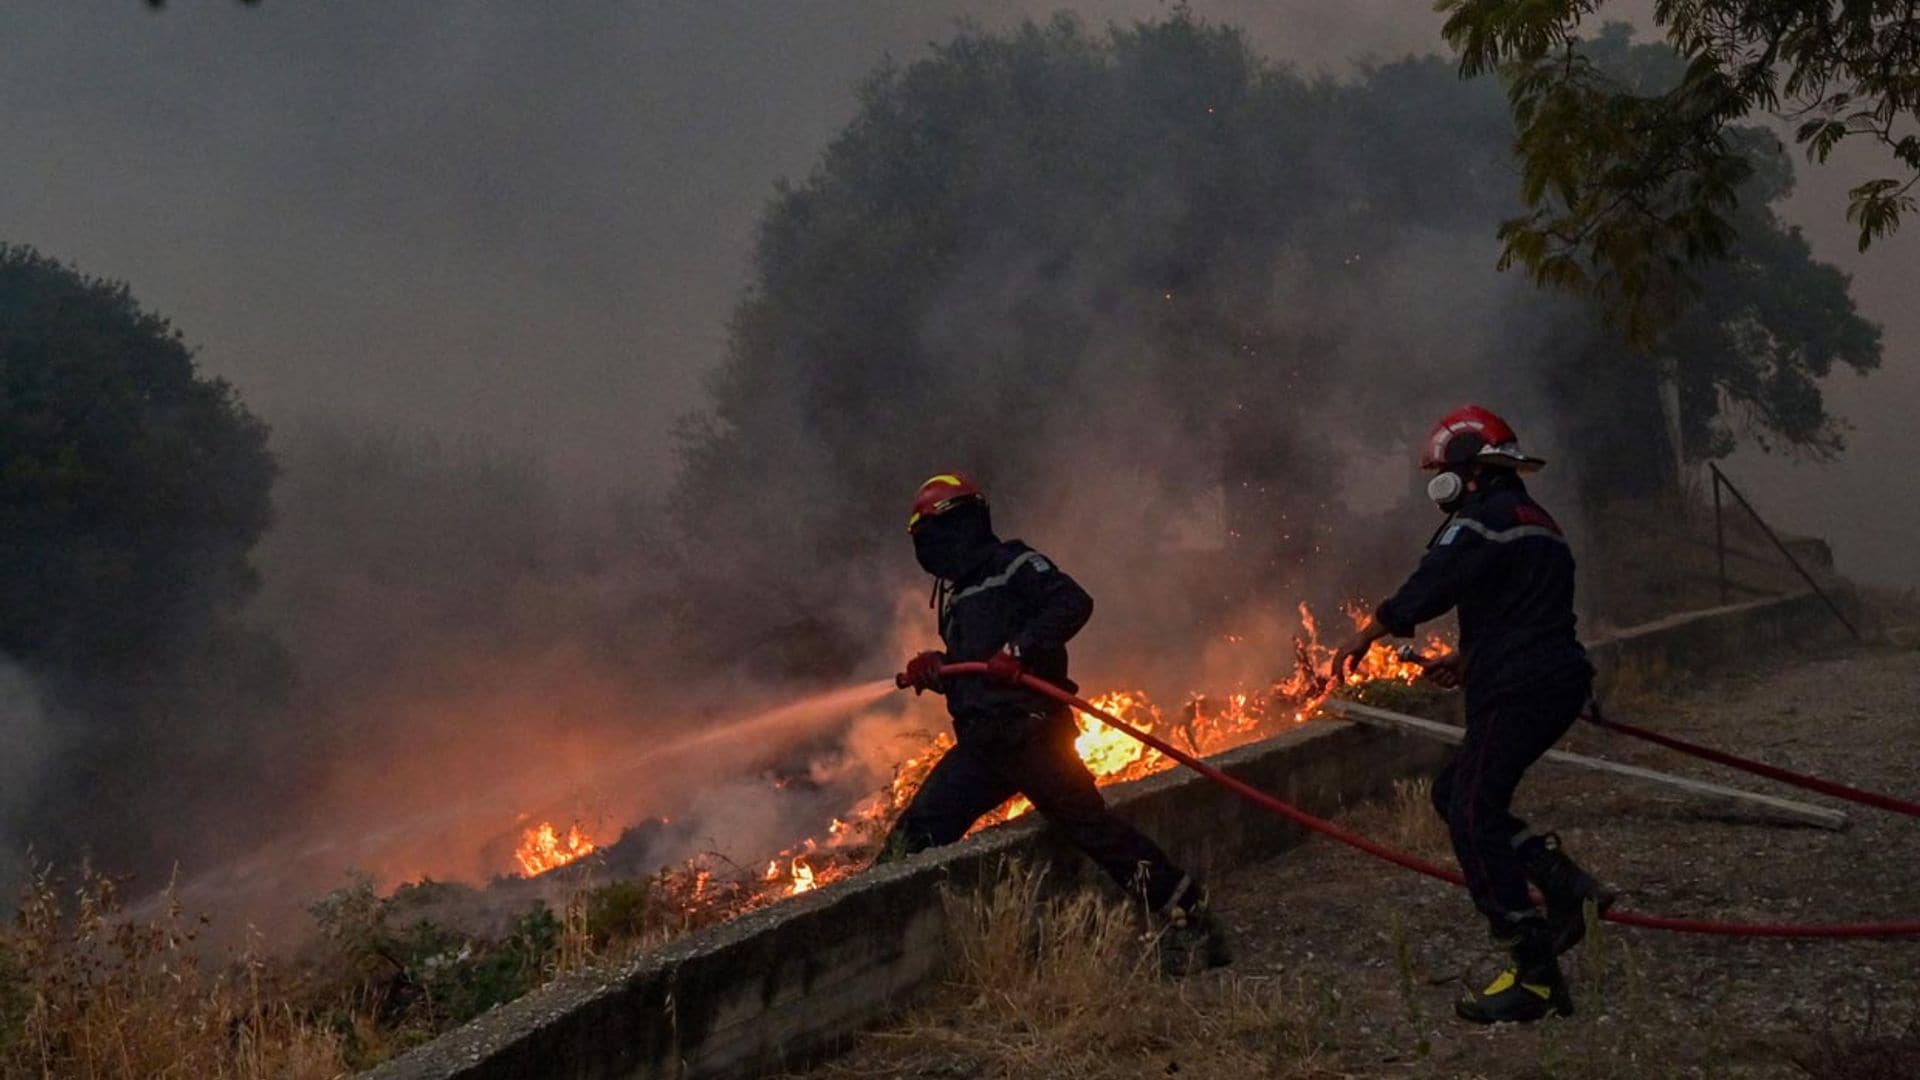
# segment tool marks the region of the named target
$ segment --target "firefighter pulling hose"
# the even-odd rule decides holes
[[[1457,1003],[1457,1014],[1473,1022],[1529,1021],[1573,1012],[1573,1001],[1556,958],[1582,940],[1588,920],[1610,906],[1615,896],[1562,852],[1556,834],[1535,832],[1511,811],[1512,800],[1525,772],[1570,728],[1591,696],[1593,670],[1575,634],[1574,561],[1559,525],[1529,494],[1520,476],[1545,464],[1521,451],[1516,433],[1502,418],[1475,404],[1441,417],[1426,442],[1420,467],[1432,473],[1427,494],[1448,517],[1415,572],[1334,655],[1331,673],[1337,680],[1383,636],[1411,636],[1416,626],[1458,608],[1460,632],[1458,652],[1426,666],[1427,677],[1440,686],[1465,688],[1467,723],[1464,742],[1433,782],[1433,804],[1444,819],[1471,897],[1512,962],[1489,986]],[[1545,911],[1534,905],[1528,883],[1545,895]]]

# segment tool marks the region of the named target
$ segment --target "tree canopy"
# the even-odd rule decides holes
[[[268,525],[273,467],[264,426],[241,406],[229,384],[198,375],[190,352],[166,320],[141,308],[124,285],[88,278],[24,247],[0,247],[0,526],[0,649],[12,657],[92,666],[146,653],[209,612],[233,607],[254,584],[246,554]]]
[[[274,468],[265,427],[242,406],[229,384],[197,373],[191,352],[165,319],[141,307],[124,285],[88,277],[24,247],[0,246],[0,655],[33,674],[51,717],[44,739],[10,748],[23,781],[4,793],[4,826],[21,825],[42,856],[67,856],[86,845],[121,868],[154,868],[154,861],[184,849],[182,832],[205,825],[181,808],[162,821],[131,796],[143,776],[166,775],[179,785],[231,781],[240,761],[261,762],[262,733],[272,740],[275,716],[261,704],[285,686],[284,660],[269,641],[236,630],[231,616],[256,583],[248,553],[269,523]],[[184,724],[186,715],[218,715],[219,724]],[[169,840],[156,851],[136,846],[156,834]]]
[[[905,578],[874,573],[897,546],[898,497],[934,470],[971,467],[1017,501],[1109,523],[1096,542],[1110,549],[1191,511],[1196,491],[1223,491],[1230,534],[1248,564],[1276,577],[1326,550],[1349,463],[1413,441],[1438,406],[1478,396],[1520,410],[1595,495],[1672,480],[1674,454],[1662,408],[1663,363],[1682,392],[1685,455],[1719,455],[1741,427],[1820,452],[1839,445],[1815,381],[1835,363],[1871,366],[1878,335],[1854,314],[1843,275],[1817,262],[1765,207],[1790,185],[1791,169],[1775,141],[1740,134],[1738,183],[1752,196],[1727,226],[1726,260],[1650,359],[1604,326],[1596,305],[1553,297],[1492,272],[1491,229],[1512,210],[1514,129],[1497,87],[1465,81],[1439,58],[1375,66],[1351,81],[1308,79],[1260,60],[1238,32],[1179,16],[1095,35],[1067,18],[1002,34],[971,30],[913,63],[885,68],[863,87],[860,111],[803,182],[780,188],[762,223],[752,287],[735,315],[730,357],[713,382],[714,408],[684,431],[687,465],[674,502],[702,588],[686,615],[733,643],[811,637],[846,611],[886,610],[883,587]],[[1616,63],[1653,66],[1670,51],[1615,39]]]
[[[1659,0],[1652,14],[1677,62],[1657,64],[1659,77],[1594,56],[1582,38],[1588,22],[1609,9],[1604,0],[1439,0],[1447,40],[1458,50],[1463,74],[1500,73],[1516,124],[1526,212],[1500,226],[1506,261],[1522,263],[1537,281],[1600,294],[1629,332],[1643,340],[1677,312],[1673,297],[1690,282],[1692,269],[1724,254],[1734,235],[1732,214],[1749,166],[1732,125],[1756,113],[1794,121],[1796,141],[1820,163],[1845,139],[1875,143],[1892,159],[1893,173],[1855,186],[1846,212],[1862,249],[1898,227],[1920,173],[1920,10],[1907,0]]]

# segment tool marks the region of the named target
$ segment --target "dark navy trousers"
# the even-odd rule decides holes
[[[1198,885],[1174,864],[1154,842],[1112,813],[1097,788],[1095,779],[1074,750],[1075,726],[1063,717],[1053,722],[1020,725],[1029,735],[1005,745],[993,740],[960,741],[936,764],[904,812],[886,846],[889,853],[907,854],[959,840],[978,819],[1017,794],[1025,795],[1048,823],[1104,870],[1124,890],[1142,895],[1152,910],[1161,911],[1174,904],[1190,906],[1198,896]]]
[[[1432,783],[1433,805],[1447,823],[1452,844],[1473,902],[1499,930],[1518,916],[1534,911],[1525,873],[1526,862],[1545,850],[1545,844],[1511,809],[1515,793],[1527,769],[1565,734],[1590,698],[1592,672],[1584,664],[1559,676],[1476,700],[1469,694],[1465,740]]]

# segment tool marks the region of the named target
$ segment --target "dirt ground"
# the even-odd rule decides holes
[[[1454,1020],[1450,1004],[1465,986],[1489,979],[1500,963],[1463,893],[1317,839],[1274,861],[1246,867],[1215,883],[1216,906],[1237,936],[1232,967],[1129,997],[1129,1009],[1165,1012],[1152,1026],[1068,1057],[1030,1028],[1051,1022],[1032,1016],[1016,1053],[995,1050],[993,992],[961,981],[934,995],[898,1027],[866,1037],[828,1072],[863,1076],[1167,1076],[1920,1077],[1920,940],[1820,941],[1702,937],[1611,926],[1568,958],[1577,1015],[1536,1025],[1477,1028]],[[1558,830],[1569,852],[1623,891],[1622,909],[1733,920],[1819,922],[1920,920],[1920,820],[1846,805],[1853,822],[1845,832],[1786,825],[1660,787],[1561,766],[1541,765],[1521,790],[1516,809],[1537,827]],[[1611,704],[1612,715],[1791,768],[1910,798],[1920,797],[1920,649],[1880,646],[1786,659]],[[1825,805],[1845,806],[1582,725],[1562,747]],[[1444,835],[1411,789],[1396,806],[1364,806],[1346,818],[1362,830],[1446,858]],[[941,1058],[947,1031],[971,1056]],[[1213,1013],[1227,1007],[1237,1018],[1224,1026]]]

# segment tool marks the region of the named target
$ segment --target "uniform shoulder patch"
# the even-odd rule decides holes
[[[1557,533],[1561,531],[1555,520],[1543,509],[1535,505],[1522,503],[1516,506],[1513,512],[1516,522],[1521,525],[1544,528]]]
[[[1028,564],[1039,572],[1051,572],[1054,568],[1052,564],[1042,555],[1036,552],[1032,554]]]
[[[1436,542],[1435,546],[1442,547],[1450,545],[1458,538],[1462,531],[1462,526],[1454,523],[1447,528]]]

